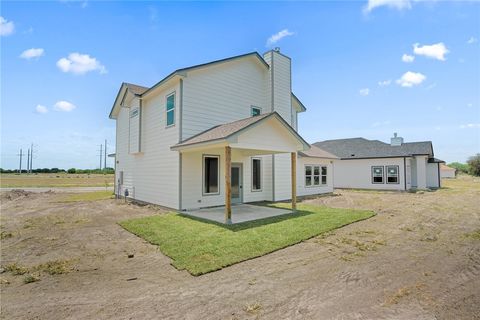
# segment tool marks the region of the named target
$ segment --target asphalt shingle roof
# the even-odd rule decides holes
[[[298,152],[299,155],[305,157],[321,158],[332,159],[336,159],[340,158],[320,148],[313,145],[312,144],[310,150]]]
[[[224,124],[213,127],[179,143],[174,147],[176,147],[194,144],[210,141],[224,139],[237,132],[275,113],[266,113],[260,115],[243,119],[229,123]]]
[[[400,157],[416,155],[428,155],[429,157],[433,157],[433,150],[432,143],[429,141],[404,143],[400,146],[392,146],[389,144],[376,140],[369,140],[362,138],[352,138],[346,139],[328,140],[314,143],[314,145],[343,159],[379,158],[386,157]]]

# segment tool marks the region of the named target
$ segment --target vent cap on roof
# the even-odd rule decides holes
[[[401,146],[403,143],[404,142],[402,137],[397,137],[397,133],[395,131],[394,135],[395,136],[391,138],[391,146]]]

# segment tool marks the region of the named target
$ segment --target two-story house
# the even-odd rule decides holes
[[[275,49],[262,55],[255,52],[176,70],[150,88],[122,83],[109,117],[116,120],[116,193],[123,195],[128,189],[128,196],[143,201],[181,210],[225,205],[228,212],[232,203],[289,200],[298,196],[333,192],[332,161],[336,156],[308,144],[298,133],[298,115],[307,110],[292,92],[291,81],[291,59]]]

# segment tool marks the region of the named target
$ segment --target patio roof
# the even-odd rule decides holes
[[[261,123],[273,118],[277,120],[303,147],[302,150],[307,150],[311,147],[277,112],[270,112],[272,113],[267,113],[256,116],[246,118],[232,122],[215,126],[187,139],[171,147],[172,150],[180,150],[204,144],[227,142],[233,142],[237,136],[243,133]]]

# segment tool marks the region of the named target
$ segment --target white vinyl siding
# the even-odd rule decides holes
[[[256,57],[240,59],[188,72],[188,76],[183,79],[182,126],[182,140],[218,125],[249,117],[251,116],[251,105],[266,110],[266,94],[268,70]]]
[[[141,149],[142,153],[130,154],[129,150],[130,138],[129,140],[130,108],[121,108],[117,118],[117,128],[116,167],[118,180],[119,172],[123,171],[123,185],[120,191],[123,193],[125,188],[129,189],[130,197],[143,201],[173,208],[178,208],[179,200],[178,194],[179,186],[179,157],[178,152],[170,150],[170,146],[178,143],[179,136],[177,126],[172,128],[165,128],[166,118],[165,106],[166,96],[173,91],[178,91],[178,83],[153,94],[142,102],[142,107],[140,111]],[[134,99],[125,101],[127,106],[139,106],[139,102]],[[178,111],[174,120],[178,123]]]
[[[333,165],[329,159],[316,158],[304,157],[299,157],[297,160],[297,195],[302,196],[313,195],[333,192],[333,182],[332,171]],[[312,180],[312,184],[307,186],[306,181],[305,168],[307,167],[315,167],[319,168],[319,175],[318,175],[320,182],[318,185],[313,185],[313,177]],[[326,184],[322,184],[322,168],[325,168],[326,178]],[[312,169],[312,176],[314,172]]]
[[[333,177],[334,188],[348,188],[371,189],[400,190],[405,190],[404,158],[379,158],[375,159],[338,160],[334,160]],[[394,166],[398,166],[399,170],[399,184],[386,184],[384,176],[383,183],[373,183],[372,167],[377,167]],[[408,165],[408,158],[406,162]]]

